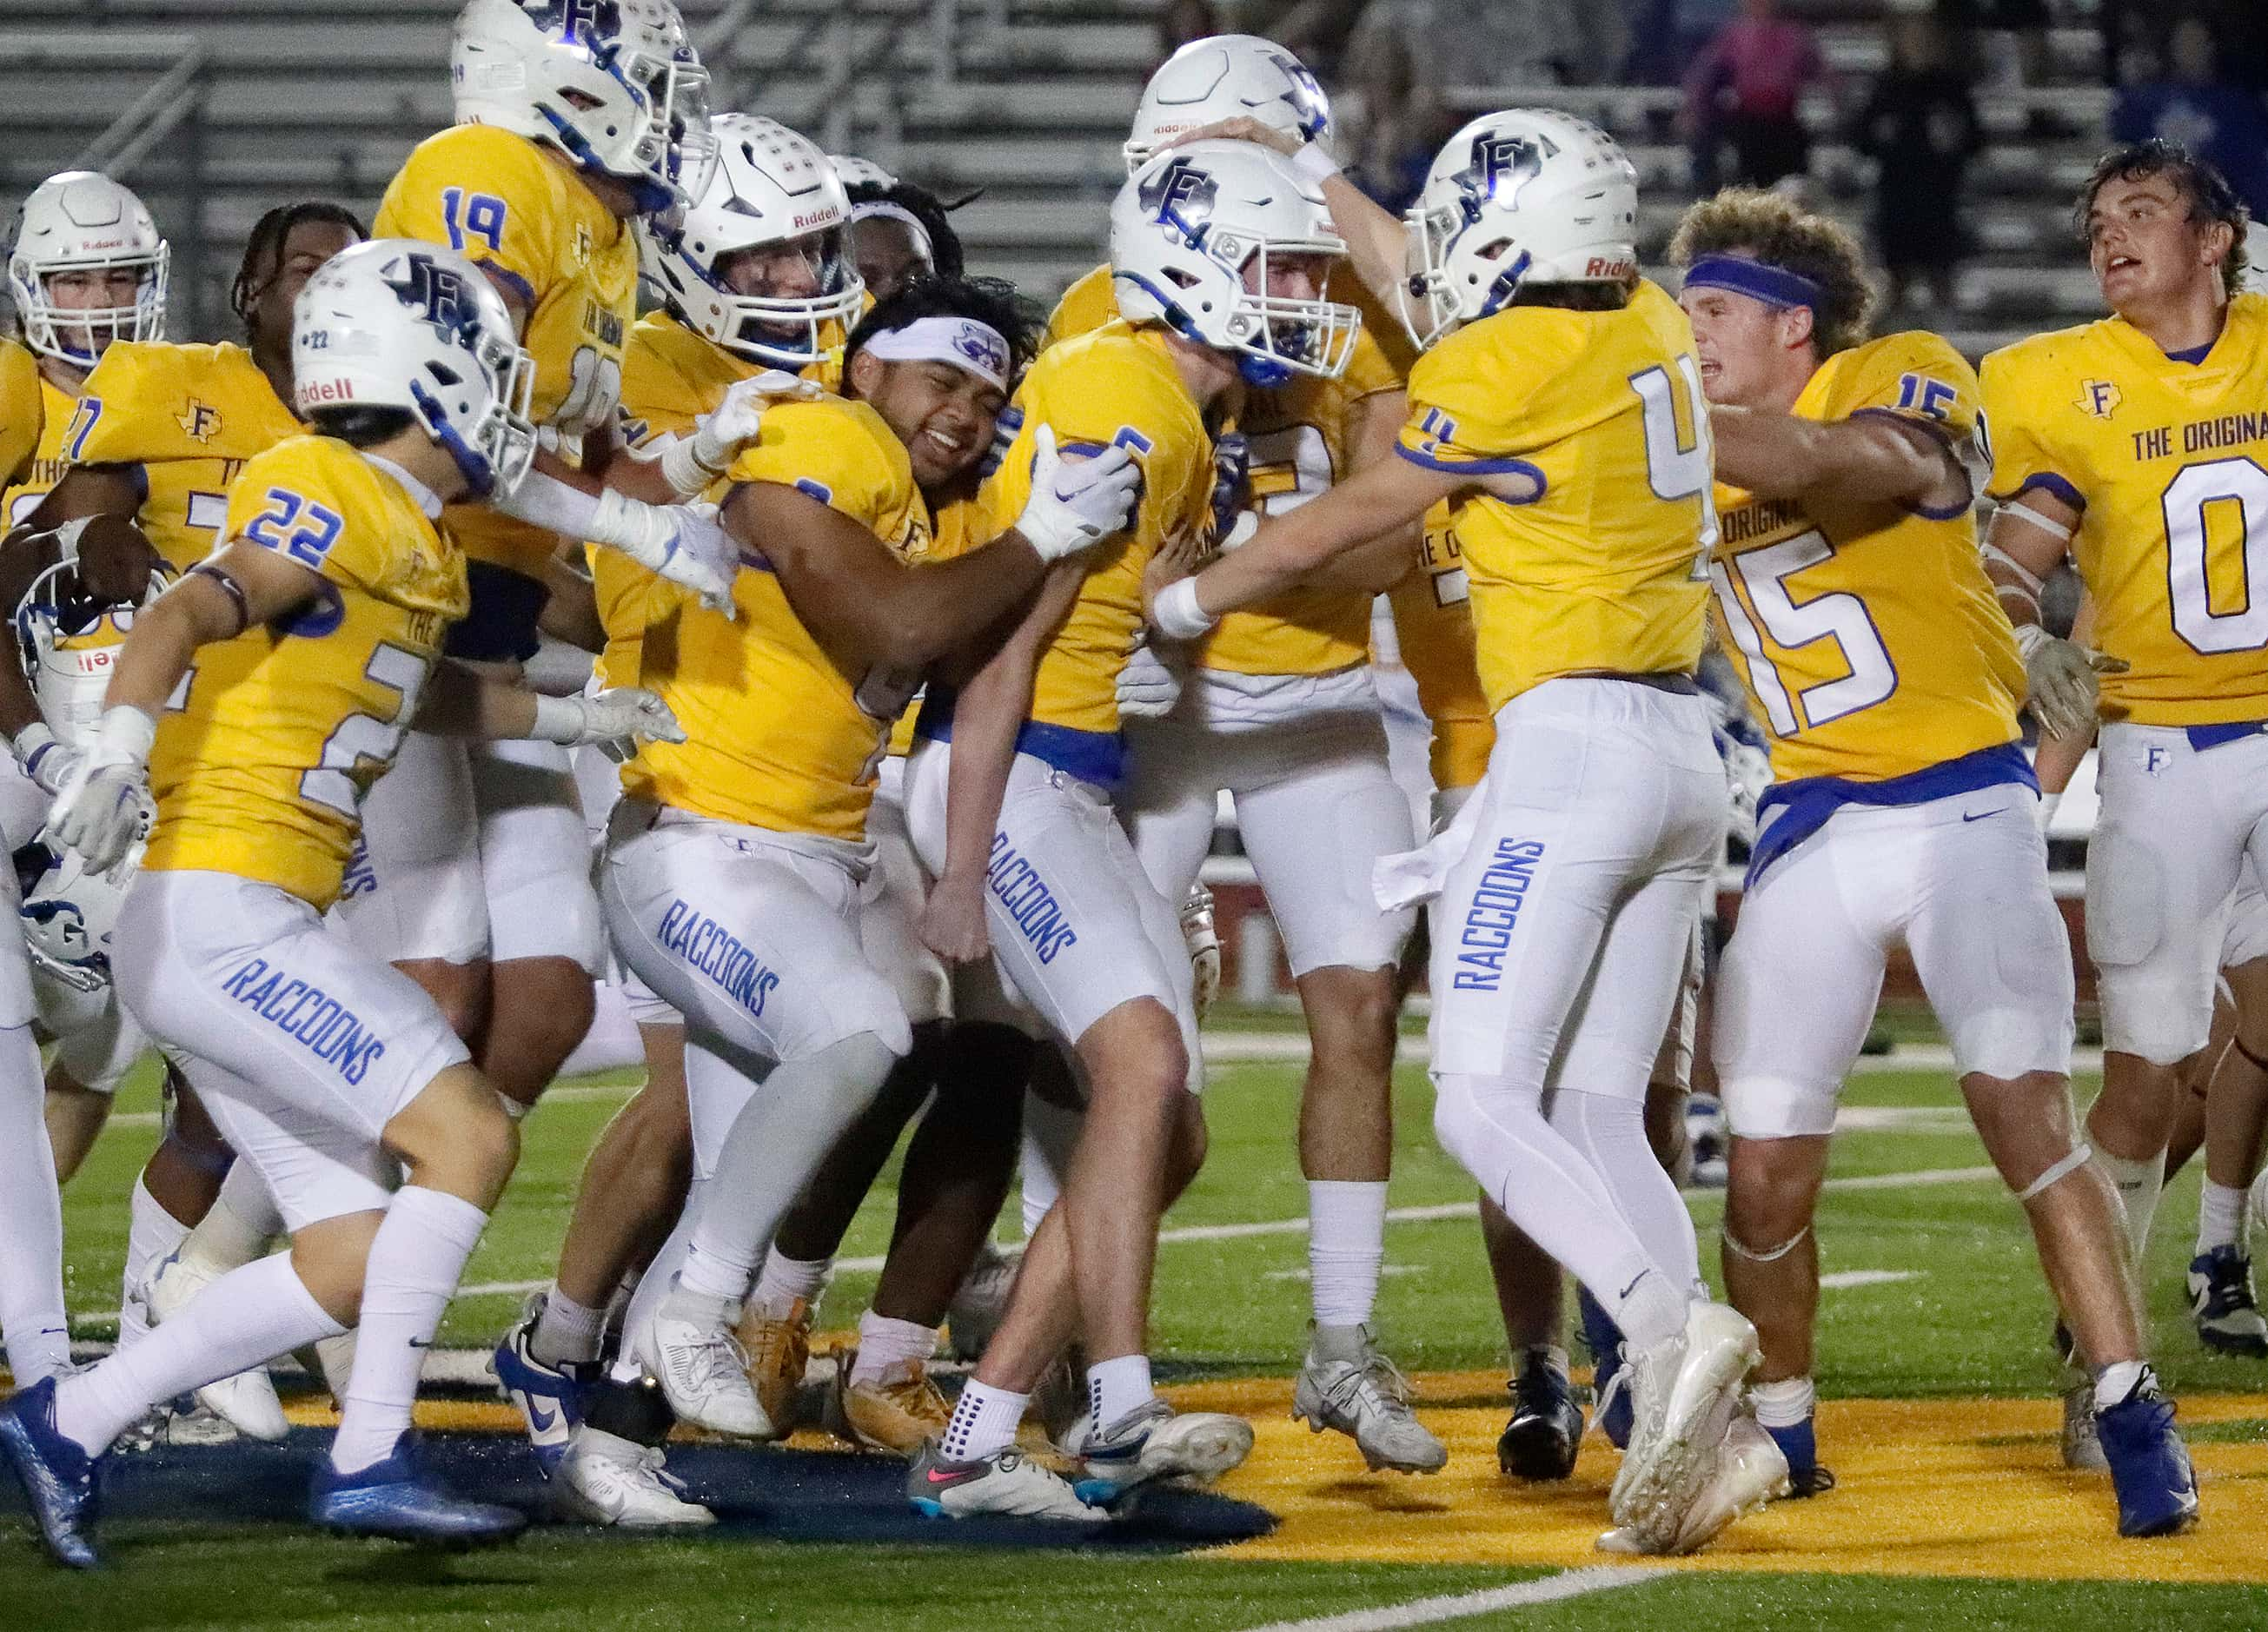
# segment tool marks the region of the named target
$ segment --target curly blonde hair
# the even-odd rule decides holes
[[[1683,215],[1670,246],[1670,259],[1682,271],[1697,261],[1715,254],[1740,254],[1809,279],[1822,292],[1815,309],[1814,344],[1822,358],[1860,343],[1868,336],[1876,295],[1866,276],[1864,254],[1854,235],[1834,219],[1804,210],[1780,194],[1752,188],[1729,188],[1690,206]]]

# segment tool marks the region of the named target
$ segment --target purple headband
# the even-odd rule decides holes
[[[1794,272],[1748,258],[1721,254],[1705,257],[1693,264],[1684,275],[1683,288],[1718,288],[1739,293],[1775,307],[1817,307],[1822,292],[1818,283]]]

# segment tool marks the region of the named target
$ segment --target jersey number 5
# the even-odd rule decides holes
[[[1774,734],[1785,738],[1887,701],[1896,688],[1897,673],[1862,600],[1850,592],[1833,592],[1799,601],[1791,595],[1786,580],[1796,573],[1830,559],[1833,548],[1815,530],[1712,564],[1709,570],[1720,609]],[[1845,677],[1815,684],[1798,692],[1804,717],[1800,722],[1786,682],[1764,649],[1756,621],[1782,651],[1791,652],[1822,639],[1833,639],[1849,672]],[[1732,581],[1735,572],[1757,616],[1752,622]]]
[[[360,791],[353,774],[363,766],[374,766],[380,771],[392,763],[429,673],[428,660],[413,651],[382,643],[372,652],[364,677],[398,697],[397,704],[387,719],[370,714],[353,714],[342,720],[323,746],[319,766],[302,774],[299,790],[302,798],[352,821],[358,819]]]
[[[2172,621],[2176,633],[2197,652],[2210,655],[2258,650],[2268,645],[2268,596],[2257,592],[2268,587],[2268,471],[2248,458],[2229,458],[2191,466],[2180,472],[2163,492],[2161,504],[2169,546],[2168,582]],[[2235,594],[2221,597],[2225,610],[2215,610],[2213,561],[2216,533],[2235,553]]]

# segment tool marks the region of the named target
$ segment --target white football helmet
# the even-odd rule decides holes
[[[1247,382],[1264,388],[1283,385],[1294,371],[1333,379],[1344,371],[1361,324],[1358,309],[1323,299],[1269,295],[1269,258],[1289,254],[1344,257],[1346,252],[1319,192],[1275,151],[1245,142],[1210,140],[1160,153],[1123,184],[1112,207],[1110,246],[1116,297],[1120,314],[1131,322],[1161,321],[1188,339],[1236,355]]]
[[[715,121],[720,158],[707,189],[674,229],[640,224],[644,269],[688,324],[712,342],[744,357],[792,370],[809,365],[823,356],[822,326],[832,320],[848,325],[857,320],[865,291],[849,250],[850,202],[832,163],[815,144],[770,118],[728,113]],[[750,296],[733,292],[721,263],[740,252],[807,239],[806,255],[817,292],[801,297]]]
[[[1612,137],[1581,119],[1557,111],[1523,109],[1484,115],[1454,135],[1436,156],[1418,202],[1408,212],[1410,293],[1425,305],[1423,317],[1405,310],[1404,323],[1419,348],[1430,347],[1459,326],[1491,315],[1508,303],[1522,282],[1624,281],[1637,271],[1635,168]]]
[[[511,314],[486,276],[453,251],[417,240],[375,239],[341,252],[312,276],[296,302],[293,340],[295,408],[301,418],[314,421],[327,409],[369,407],[407,410],[434,441],[452,453],[475,498],[516,487],[533,457],[536,436],[529,417],[534,363],[517,342]]]
[[[19,214],[8,268],[9,289],[28,345],[33,351],[79,367],[91,367],[112,340],[155,341],[164,336],[170,251],[140,199],[132,190],[97,172],[72,171],[53,176],[32,191]],[[47,281],[55,274],[130,268],[137,273],[136,294],[131,305],[71,309],[54,303]]]
[[[37,574],[14,611],[14,626],[24,670],[32,685],[43,721],[63,744],[82,746],[92,737],[103,710],[103,700],[120,649],[117,639],[72,640],[107,622],[119,636],[130,628],[136,613],[151,606],[173,580],[163,570],[155,570],[137,606],[113,606],[92,596],[81,583],[75,561],[60,560]]]
[[[99,1017],[110,989],[112,938],[123,901],[146,849],[147,823],[126,856],[106,871],[91,871],[79,854],[38,842],[18,851],[15,857],[22,894],[19,914],[40,1018],[52,1032],[77,1031]]]
[[[451,56],[455,122],[494,125],[557,148],[581,168],[634,184],[640,214],[662,213],[700,196],[714,163],[715,145],[709,128],[708,79],[672,0],[468,0],[453,32]]]
[[[1233,117],[1246,116],[1310,142],[1326,140],[1332,128],[1328,97],[1312,73],[1285,48],[1256,35],[1222,34],[1194,40],[1180,48],[1152,74],[1142,94],[1124,153],[1130,175],[1174,137]]]
[[[858,186],[870,186],[884,191],[897,186],[899,178],[875,162],[858,156],[844,154],[830,154],[826,156],[845,189]]]

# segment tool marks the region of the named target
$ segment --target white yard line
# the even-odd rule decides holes
[[[1307,1038],[1300,1032],[1220,1031],[1203,1033],[1203,1052],[1209,1063],[1304,1062],[1311,1053]],[[1900,1044],[1891,1055],[1863,1056],[1854,1062],[1852,1075],[1859,1076],[1921,1070],[1951,1070],[1955,1063],[1950,1048],[1941,1044]],[[1428,1057],[1426,1038],[1405,1035],[1397,1041],[1397,1060],[1405,1062],[1424,1062]],[[2076,1048],[2071,1061],[2075,1072],[2099,1072],[2102,1064],[2101,1048]]]
[[[1252,1632],[1399,1632],[1403,1628],[1431,1625],[1633,1586],[1663,1577],[1667,1572],[1638,1568],[1599,1566],[1578,1569],[1509,1586],[1419,1599],[1401,1604],[1303,1620],[1270,1623]]]

